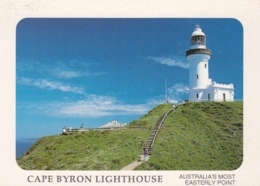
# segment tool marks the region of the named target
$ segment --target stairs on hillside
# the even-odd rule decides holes
[[[175,109],[173,108],[171,109],[166,113],[157,121],[155,125],[151,131],[149,136],[143,145],[143,149],[145,149],[149,151],[151,151],[155,140],[158,133],[165,119],[168,115],[169,114]],[[143,156],[144,152],[142,149],[141,156],[142,154]]]

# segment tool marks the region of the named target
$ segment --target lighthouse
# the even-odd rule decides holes
[[[209,60],[211,57],[211,52],[206,46],[206,35],[202,31],[199,25],[197,24],[193,32],[190,37],[190,49],[186,51],[186,57],[189,62],[189,89],[187,93],[187,99],[190,101],[196,101],[194,102],[203,101],[234,101],[234,88],[233,84],[219,84],[209,79]]]

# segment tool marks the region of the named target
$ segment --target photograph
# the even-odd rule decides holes
[[[219,171],[236,170],[242,165],[244,157],[243,136],[244,60],[244,28],[239,20],[231,18],[62,18],[35,17],[22,19],[17,23],[15,33],[15,74],[15,160],[18,166],[24,170],[70,170],[139,171],[177,170]]]

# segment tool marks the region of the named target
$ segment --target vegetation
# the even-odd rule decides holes
[[[136,170],[233,170],[238,168],[242,164],[243,158],[243,102],[201,102],[199,103],[187,103],[178,107],[177,109],[168,116],[160,131],[152,150],[152,155],[147,162],[140,165]]]
[[[142,150],[142,146],[150,132],[150,126],[153,126],[156,122],[165,112],[172,107],[168,105],[159,105],[153,109],[150,113],[140,118],[140,120],[132,122],[129,126],[144,126],[143,129],[127,129],[107,131],[98,131],[82,132],[71,135],[58,135],[43,137],[32,146],[22,157],[18,158],[17,163],[22,169],[29,170],[118,170],[138,159],[139,154]]]
[[[130,126],[140,126],[149,127],[153,127],[155,124],[160,118],[163,115],[172,108],[172,105],[168,104],[161,104],[154,108],[145,115],[138,120],[135,120],[130,123]]]
[[[188,103],[181,105],[167,117],[158,135],[152,150],[152,154],[148,161],[137,167],[136,170],[233,170],[237,168],[241,165],[243,158],[243,102],[210,102],[192,103]],[[137,160],[143,144],[149,135],[151,127],[155,124],[158,119],[172,107],[172,105],[158,105],[146,115],[130,123],[130,126],[146,126],[141,129],[132,129],[104,131],[94,131],[78,133],[71,135],[58,135],[43,137],[38,141],[28,150],[24,156],[18,158],[17,162],[20,167],[26,170],[119,170],[125,166]]]
[[[22,169],[29,170],[115,170],[120,169],[125,166],[138,159],[138,156],[144,141],[147,137],[150,131],[148,130],[128,129],[130,130],[97,131],[82,132],[71,135],[59,135],[44,137],[34,144],[27,154],[17,160],[18,164]]]

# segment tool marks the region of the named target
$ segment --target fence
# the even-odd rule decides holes
[[[125,126],[121,127],[114,127],[98,128],[87,128],[71,129],[71,130],[68,128],[66,128],[66,132],[69,133],[82,132],[97,131],[105,131],[110,130],[108,131],[115,130],[120,130],[135,129],[144,129],[151,130],[151,127],[137,126]]]
[[[160,129],[161,127],[162,129],[162,124],[163,124],[167,116],[179,106],[185,104],[185,102],[181,103],[180,103],[176,105],[173,105],[173,108],[171,109],[166,113],[165,114],[163,117],[163,118],[160,122],[159,127],[158,127],[156,132],[154,136],[150,145],[150,148],[149,149],[151,150],[153,146],[156,139],[158,133]]]
[[[168,115],[171,111],[172,112],[173,109],[172,109],[168,111],[164,116],[161,122],[160,123],[158,128],[154,136],[150,146],[150,151],[152,148],[158,133],[161,127],[161,126],[163,123],[165,119]]]
[[[191,100],[186,100],[183,102],[243,102],[243,99],[224,99],[226,100],[220,99],[213,99],[215,100],[211,99],[189,99]]]

